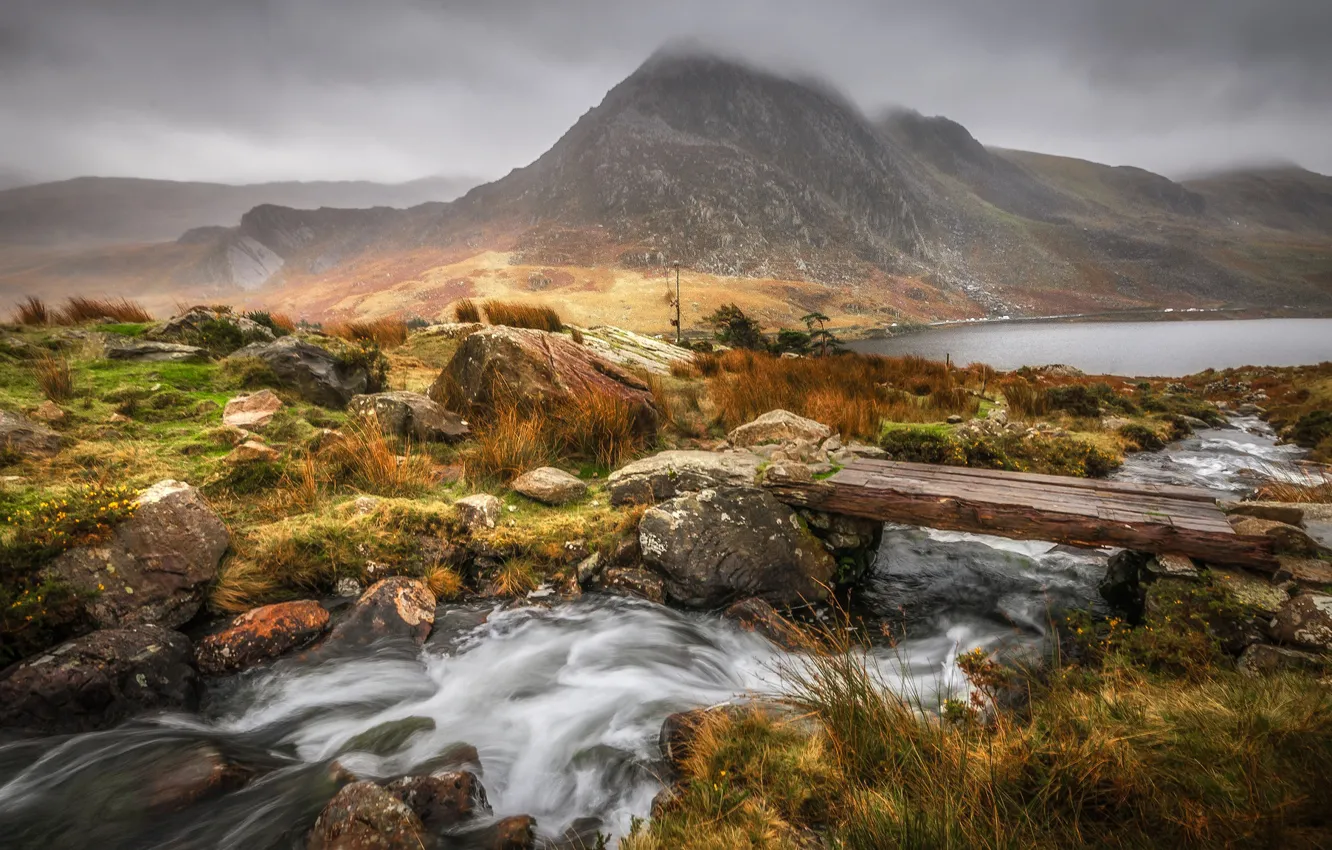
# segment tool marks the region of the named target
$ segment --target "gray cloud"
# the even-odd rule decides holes
[[[789,72],[826,79],[870,114],[894,104],[958,119],[988,144],[1046,151],[1180,174],[1241,162],[1291,160],[1330,174],[1332,163],[1332,4],[1324,0],[938,0],[916,3],[869,0],[460,0],[4,0],[0,25],[0,166],[50,178],[92,173],[223,180],[347,178],[404,179],[434,173],[497,176],[538,156],[584,111],[663,43],[685,39]]]

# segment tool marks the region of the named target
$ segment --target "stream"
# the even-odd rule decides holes
[[[109,731],[13,742],[0,746],[0,842],[12,849],[303,848],[306,832],[337,787],[329,773],[333,758],[359,777],[385,778],[430,768],[431,761],[462,743],[476,747],[493,816],[532,814],[544,836],[557,836],[581,818],[593,818],[603,832],[623,835],[634,816],[645,817],[658,790],[657,735],[668,713],[781,690],[779,666],[800,661],[715,615],[684,613],[634,599],[591,595],[555,606],[440,606],[434,632],[423,648],[381,645],[358,656],[306,663],[290,659],[209,683],[200,713],[134,721]],[[874,573],[855,602],[879,616],[897,638],[870,651],[888,685],[928,706],[966,687],[952,660],[968,649],[1031,651],[1042,648],[1051,612],[1095,603],[1108,552],[901,526],[888,526]],[[1277,445],[1259,420],[1236,419],[1233,427],[1204,431],[1159,453],[1132,455],[1116,478],[1203,486],[1238,495],[1249,486],[1246,470],[1294,460],[1300,452]],[[151,807],[156,787],[205,747],[256,769],[257,777],[241,789],[163,815]],[[435,723],[386,755],[341,751],[350,739],[387,721],[427,717]]]

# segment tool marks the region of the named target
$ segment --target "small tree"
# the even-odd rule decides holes
[[[841,346],[841,340],[831,331],[826,329],[825,324],[830,318],[820,312],[815,311],[803,316],[802,320],[806,325],[811,346],[818,348],[821,356],[827,356],[830,350],[835,350]],[[817,322],[818,330],[813,327]]]
[[[733,303],[721,306],[712,314],[703,319],[704,324],[713,328],[718,341],[733,347],[755,350],[763,350],[767,347],[758,322],[745,314],[738,306]]]
[[[785,353],[791,353],[803,355],[809,352],[811,345],[811,339],[808,333],[798,330],[782,328],[778,332],[777,337],[772,347],[773,352],[778,354]]]

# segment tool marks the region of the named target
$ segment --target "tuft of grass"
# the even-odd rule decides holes
[[[429,489],[434,484],[431,462],[427,456],[416,453],[409,440],[401,443],[384,435],[376,418],[371,416],[351,418],[338,439],[334,439],[318,456],[332,480],[346,483],[365,492],[386,496],[417,495]]]
[[[1332,467],[1319,464],[1305,464],[1299,466],[1259,470],[1266,474],[1268,481],[1257,489],[1256,499],[1297,503],[1332,503]]]
[[[556,450],[550,437],[546,418],[535,412],[526,413],[513,405],[505,405],[484,423],[474,423],[475,438],[471,446],[463,455],[465,476],[471,481],[493,481],[506,482],[531,469],[548,464],[555,458]]]
[[[33,296],[29,296],[18,304],[13,317],[16,324],[38,326],[50,324],[54,315],[48,308],[43,299]]]
[[[1046,415],[1050,410],[1045,392],[1020,376],[1014,375],[1001,382],[1000,388],[1011,414],[1022,419],[1029,419]]]
[[[62,355],[43,354],[32,361],[31,368],[37,384],[45,397],[54,402],[66,401],[73,396],[73,380],[69,360]]]
[[[473,324],[482,322],[480,310],[477,305],[472,299],[465,298],[457,301],[454,305],[454,312],[456,321],[460,323]]]
[[[455,570],[448,567],[436,567],[429,572],[426,577],[426,583],[438,601],[449,601],[459,598],[463,591],[463,577]]]
[[[138,303],[126,298],[115,299],[105,298],[99,299],[80,296],[73,296],[68,299],[59,316],[61,323],[74,324],[110,319],[120,323],[144,323],[153,321],[152,315]]]
[[[517,557],[506,560],[496,573],[491,585],[491,591],[494,595],[502,597],[513,597],[524,596],[529,592],[536,589],[540,584],[539,574],[535,563],[526,557]]]
[[[490,324],[557,332],[561,331],[564,326],[557,312],[553,308],[505,301],[489,300],[481,305]]]
[[[326,330],[328,334],[354,342],[372,342],[381,349],[392,349],[405,343],[409,332],[406,321],[399,317],[394,316],[364,321],[351,321],[329,326]]]
[[[236,555],[221,565],[217,578],[209,592],[209,606],[214,612],[242,613],[272,600],[278,595],[280,588],[273,573],[251,560]]]

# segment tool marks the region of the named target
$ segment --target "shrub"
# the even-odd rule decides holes
[[[68,400],[73,394],[73,381],[69,362],[64,356],[44,354],[32,361],[33,375],[44,396],[49,400],[57,402]]]
[[[76,324],[110,318],[121,323],[142,323],[151,322],[154,318],[141,305],[126,298],[114,299],[95,299],[76,296],[68,298],[65,306],[60,312],[60,321],[67,324]]]
[[[381,349],[392,349],[405,343],[408,335],[407,323],[399,317],[385,317],[379,319],[364,321],[352,321],[329,326],[327,333],[353,342],[370,343]]]
[[[1012,414],[1021,418],[1028,419],[1045,415],[1049,410],[1048,399],[1043,391],[1020,376],[1013,375],[1003,381],[999,387]]]
[[[1306,448],[1316,448],[1322,441],[1332,438],[1332,411],[1321,409],[1305,412],[1296,422],[1291,431],[1291,439],[1296,445]]]
[[[491,324],[556,332],[563,330],[563,324],[557,312],[549,307],[494,300],[488,300],[482,305],[487,319]]]
[[[1070,437],[1027,436],[1007,433],[995,435],[971,433],[951,434],[933,429],[897,427],[886,429],[879,442],[896,460],[977,468],[1035,472],[1093,478],[1104,477],[1119,467],[1120,459],[1089,443]]]
[[[1138,451],[1156,451],[1164,448],[1166,443],[1156,431],[1144,425],[1136,423],[1129,423],[1122,426],[1117,430],[1119,435],[1130,442]]]
[[[259,332],[244,330],[237,324],[224,318],[208,318],[183,332],[181,337],[184,342],[203,348],[218,357],[224,357],[251,343],[263,341],[264,337]]]
[[[387,384],[387,376],[390,363],[374,340],[366,340],[361,342],[348,342],[333,352],[338,366],[345,371],[364,370],[369,378],[369,382],[365,392],[372,393],[380,392]]]
[[[285,336],[295,331],[295,326],[290,318],[280,314],[276,316],[266,311],[250,311],[243,314],[245,318],[267,328],[278,337]]]
[[[28,325],[48,325],[52,319],[52,315],[43,300],[34,296],[28,296],[24,301],[19,303],[14,315],[14,320],[17,324]]]
[[[703,324],[714,329],[715,336],[719,342],[736,348],[752,350],[766,350],[767,345],[758,322],[745,314],[738,306],[732,303],[721,306],[713,313],[703,319]]]
[[[280,380],[270,365],[259,357],[229,357],[222,361],[218,369],[218,386],[223,389],[255,389],[280,386]]]
[[[1092,418],[1100,417],[1100,406],[1098,397],[1085,386],[1078,384],[1065,385],[1045,389],[1046,404],[1050,410],[1067,412],[1074,416]]]
[[[464,298],[454,303],[454,312],[456,321],[460,323],[476,324],[482,322],[480,310],[473,300]]]

